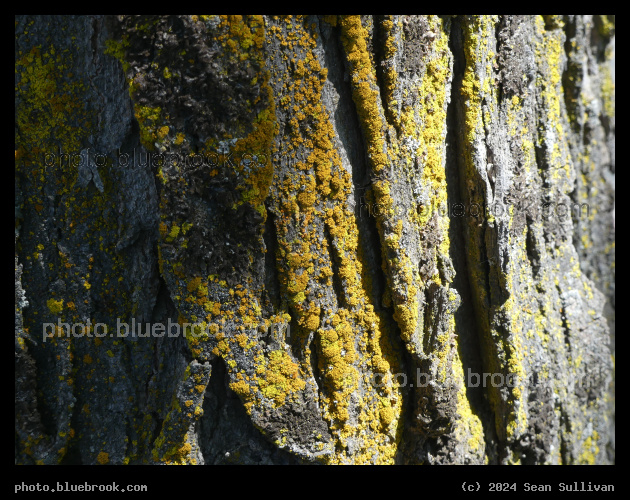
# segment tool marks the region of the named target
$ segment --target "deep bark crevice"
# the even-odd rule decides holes
[[[339,260],[332,236],[328,228],[324,223],[324,234],[327,245],[328,253],[330,260],[333,274],[331,278],[337,304],[336,305],[336,309],[338,309],[345,306],[345,297],[343,284],[339,272]]]
[[[384,115],[388,125],[393,126],[397,133],[400,132],[396,126],[396,121],[393,116],[385,92],[387,87],[385,83],[386,79],[385,75],[386,67],[385,51],[386,37],[382,24],[387,16],[381,15],[375,15],[373,18],[373,35],[374,57],[377,84],[379,88],[379,92],[380,100]]]
[[[351,83],[348,77],[349,67],[338,29],[334,29],[333,35],[328,40],[323,36],[326,61],[329,66],[328,76],[339,94],[339,105],[335,113],[334,118],[339,134],[339,139],[348,153],[352,174],[355,220],[359,234],[360,247],[368,269],[372,277],[372,289],[368,290],[372,304],[377,311],[385,311],[393,324],[393,308],[385,308],[381,302],[388,282],[383,268],[385,254],[377,224],[374,205],[369,199],[368,193],[372,188],[373,179],[367,155],[367,146],[352,93]]]
[[[455,330],[458,337],[458,348],[464,371],[465,378],[470,373],[480,374],[487,371],[481,347],[483,340],[477,318],[477,313],[473,299],[474,293],[471,282],[474,278],[470,271],[467,259],[468,246],[473,242],[467,241],[467,230],[465,225],[469,223],[470,210],[464,209],[464,217],[451,216],[449,229],[450,255],[455,271],[455,275],[452,286],[460,294],[461,304],[454,314],[455,322]],[[453,76],[450,102],[447,109],[446,162],[447,202],[449,207],[461,206],[465,203],[460,189],[465,189],[462,174],[464,170],[462,163],[462,123],[460,115],[463,104],[460,91],[466,63],[462,44],[461,17],[453,19],[450,33],[449,46],[453,56]],[[471,407],[471,411],[480,418],[483,426],[486,451],[490,463],[497,463],[497,449],[498,437],[496,432],[494,412],[490,406],[486,389],[480,386],[476,387],[466,384],[466,395]],[[484,273],[486,292],[490,295],[489,267],[487,261]],[[481,255],[487,255],[484,250]]]
[[[265,245],[265,292],[266,298],[269,302],[272,311],[279,311],[281,303],[280,292],[280,286],[276,261],[278,248],[277,241],[276,217],[274,212],[271,208],[269,203],[266,203],[267,215],[263,237]]]

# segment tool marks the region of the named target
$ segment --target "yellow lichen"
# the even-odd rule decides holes
[[[97,462],[102,465],[109,463],[109,454],[105,452],[100,452],[97,457]]]
[[[56,300],[51,298],[47,302],[47,306],[50,312],[55,315],[60,315],[63,311],[63,305],[64,301],[62,300]]]

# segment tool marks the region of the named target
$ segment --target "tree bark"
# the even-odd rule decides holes
[[[87,16],[83,17],[19,16],[16,20],[15,461],[21,464],[260,463],[551,464],[614,463],[614,80],[615,40],[613,16]]]

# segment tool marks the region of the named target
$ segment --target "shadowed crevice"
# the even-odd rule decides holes
[[[465,226],[469,222],[470,210],[463,210],[464,215],[459,217],[455,215],[459,211],[453,210],[449,227],[450,255],[455,271],[455,275],[452,286],[460,294],[461,304],[454,314],[459,353],[463,367],[466,385],[466,395],[471,407],[471,411],[481,419],[483,426],[486,451],[490,463],[497,463],[497,455],[496,445],[498,441],[494,423],[495,418],[484,387],[471,387],[467,382],[469,373],[481,373],[485,372],[481,348],[482,339],[477,322],[471,282],[472,277],[467,262],[467,232]],[[457,17],[452,22],[449,44],[454,60],[451,99],[447,109],[446,161],[447,201],[449,208],[464,204],[460,188],[463,183],[460,175],[464,170],[462,163],[460,138],[464,135],[462,122],[458,111],[463,106],[460,90],[465,67],[465,58],[462,45],[461,22]],[[489,287],[488,274],[484,273],[486,277],[486,287]]]

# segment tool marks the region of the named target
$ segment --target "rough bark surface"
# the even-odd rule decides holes
[[[268,16],[20,16],[15,19],[16,172],[15,177],[15,462],[22,464],[246,463],[567,464],[614,463],[614,84],[615,36],[612,16]],[[175,335],[187,323],[195,325],[184,335]]]

